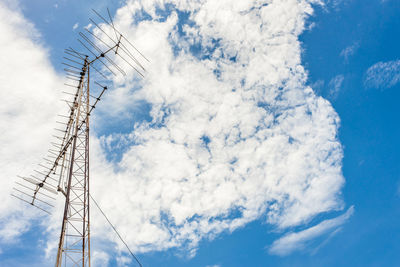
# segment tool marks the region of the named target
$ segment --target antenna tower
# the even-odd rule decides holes
[[[122,67],[130,67],[143,78],[146,68],[139,62],[147,59],[115,27],[110,13],[107,8],[109,21],[97,12],[92,10],[101,23],[89,18],[94,30],[85,28],[85,32],[79,32],[78,42],[82,45],[83,52],[71,48],[65,49],[64,63],[67,78],[69,82],[65,84],[71,90],[64,92],[68,99],[64,99],[68,106],[68,115],[60,115],[61,121],[56,122],[62,125],[62,129],[56,129],[60,134],[54,136],[56,142],[51,142],[52,147],[35,173],[27,177],[20,176],[14,188],[13,196],[47,213],[55,206],[51,202],[59,192],[65,197],[65,203],[55,266],[91,266],[90,255],[90,201],[91,197],[90,192],[89,143],[90,115],[107,89],[106,85],[113,75],[127,75]],[[91,90],[93,86],[98,92],[97,96],[93,96]],[[135,260],[139,263],[135,256],[131,253]]]

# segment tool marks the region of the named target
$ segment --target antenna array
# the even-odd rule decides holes
[[[51,147],[47,155],[34,173],[29,176],[20,176],[14,187],[13,196],[49,214],[54,207],[53,202],[60,192],[65,198],[65,204],[55,267],[68,266],[90,266],[90,208],[89,201],[91,197],[89,189],[89,145],[90,115],[108,88],[105,84],[112,76],[127,75],[125,67],[130,68],[143,78],[146,71],[141,62],[148,60],[129,40],[114,27],[114,23],[108,9],[107,9],[109,21],[93,9],[93,11],[100,23],[89,17],[93,29],[85,28],[85,32],[79,32],[78,41],[83,52],[70,47],[66,49],[63,63],[68,83],[64,84],[70,89],[63,92],[67,97],[63,101],[68,105],[69,113],[65,115],[59,115],[61,121],[56,121],[62,127],[56,129],[55,142],[51,142]],[[100,93],[96,96],[91,95],[91,86],[98,87]],[[95,71],[96,75],[91,74],[91,70]]]

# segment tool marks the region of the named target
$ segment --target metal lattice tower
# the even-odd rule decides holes
[[[63,164],[61,170],[68,174],[60,176],[68,178],[64,182],[66,190],[65,195],[66,198],[60,238],[58,247],[56,267],[61,266],[63,261],[68,266],[90,266],[90,247],[89,180],[89,129],[90,73],[90,67],[87,57],[85,57],[78,87],[73,104],[71,108],[70,118],[63,141],[73,139],[72,143],[69,147],[68,152],[64,155],[63,160],[70,163],[65,169]],[[69,155],[69,159],[66,159],[66,155]],[[61,258],[64,254],[64,259]]]
[[[79,33],[81,39],[77,39],[88,54],[69,48],[65,50],[67,62],[64,63],[67,76],[71,84],[65,84],[74,91],[64,92],[71,98],[65,101],[68,105],[69,115],[58,115],[66,121],[57,123],[63,124],[64,129],[55,129],[62,134],[54,136],[57,142],[50,142],[54,148],[49,149],[44,164],[39,164],[40,169],[35,171],[35,175],[20,177],[23,182],[17,181],[13,196],[38,208],[47,213],[55,206],[50,203],[60,191],[65,198],[65,202],[55,267],[70,266],[91,266],[90,255],[90,199],[92,199],[89,188],[90,183],[89,174],[89,135],[90,125],[89,121],[91,113],[108,87],[91,80],[91,70],[95,71],[97,75],[92,75],[96,78],[103,78],[103,83],[117,73],[126,75],[125,71],[115,62],[122,62],[126,66],[130,66],[142,77],[145,70],[138,58],[149,61],[115,28],[110,13],[107,9],[110,22],[93,10],[104,23],[100,24],[91,19],[89,20],[96,26],[96,32],[87,30]],[[93,97],[90,88],[95,85],[101,89],[97,97]],[[140,264],[127,245],[117,233],[137,262]],[[99,34],[107,39],[100,38]],[[129,51],[133,48],[134,52]]]

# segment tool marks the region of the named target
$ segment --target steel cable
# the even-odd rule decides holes
[[[91,194],[89,194],[91,199],[92,199],[95,204],[107,221],[113,229],[120,239],[124,244],[130,253],[131,255],[136,261],[139,265],[141,267],[142,267],[141,263],[140,262],[136,256],[133,253],[130,249],[126,242],[123,239],[112,223],[110,221],[98,204],[94,199]]]

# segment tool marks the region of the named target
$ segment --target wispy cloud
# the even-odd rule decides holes
[[[281,238],[275,241],[269,249],[270,253],[282,256],[287,255],[295,251],[304,249],[307,245],[307,243],[316,238],[328,233],[333,234],[337,232],[338,228],[346,222],[352,215],[354,211],[354,207],[352,206],[343,214],[333,219],[326,220],[322,222],[315,226],[309,228],[303,231],[290,233],[285,235]]]
[[[342,87],[342,86],[344,79],[344,75],[340,74],[331,79],[328,86],[329,90],[329,96],[331,99],[335,99],[337,98]]]
[[[335,11],[339,11],[344,5],[348,4],[351,0],[323,0],[325,1],[321,1],[321,4],[322,2],[325,8],[325,11],[330,11],[330,9],[333,9]]]
[[[77,29],[79,27],[79,23],[75,23],[73,26],[73,30]]]
[[[400,60],[395,60],[393,61],[383,62],[379,62],[373,65],[366,71],[364,83],[367,88],[375,88],[382,89],[389,88],[394,86],[400,82]]]
[[[345,48],[341,51],[340,56],[342,56],[347,64],[347,61],[348,63],[350,57],[354,55],[358,49],[360,45],[359,42],[357,42],[352,45]]]
[[[322,93],[325,83],[325,81],[321,79],[318,80],[314,82],[310,85],[311,87],[317,95],[322,95]]]

